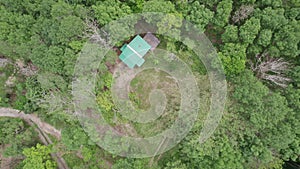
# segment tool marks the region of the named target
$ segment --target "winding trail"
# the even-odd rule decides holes
[[[36,130],[38,134],[40,139],[43,143],[43,144],[48,145],[53,143],[52,141],[47,134],[49,134],[53,136],[57,139],[60,140],[61,138],[61,132],[62,131],[58,130],[49,124],[45,122],[43,122],[40,118],[33,114],[26,114],[23,112],[22,111],[10,108],[0,108],[0,117],[7,117],[16,118],[20,118],[27,122],[29,125],[34,126],[36,125],[37,126],[35,130]],[[58,166],[59,169],[69,169],[66,162],[65,161],[59,153],[51,153],[52,158],[57,162]]]

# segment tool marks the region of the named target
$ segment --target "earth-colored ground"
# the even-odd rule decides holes
[[[47,134],[49,134],[53,136],[60,141],[61,137],[61,131],[58,130],[49,124],[42,121],[40,118],[33,114],[25,114],[24,112],[17,110],[9,108],[0,108],[0,117],[20,118],[27,122],[30,125],[35,125],[37,126],[36,130],[38,134],[40,139],[45,145],[52,144],[52,142],[50,138],[49,138]],[[59,153],[52,153],[51,155],[53,159],[55,159],[58,165],[58,169],[68,169],[68,167],[65,161],[61,156]],[[4,158],[0,156],[1,165],[1,169],[4,168],[11,166],[11,163],[17,159],[9,158]]]

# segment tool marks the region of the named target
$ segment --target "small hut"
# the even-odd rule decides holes
[[[140,67],[144,62],[145,61],[143,57],[151,48],[150,44],[149,44],[143,39],[138,35],[128,44],[124,44],[121,48],[122,53],[119,56],[120,59],[130,68],[134,68],[135,66],[136,65]]]
[[[156,46],[157,47],[160,42],[158,38],[154,35],[152,33],[148,32],[143,38],[151,47],[150,51],[151,49],[151,51],[155,50]]]
[[[153,34],[148,32],[143,38],[138,35],[128,44],[124,44],[121,48],[122,53],[119,55],[119,59],[124,63],[130,68],[134,68],[137,65],[139,67],[145,62],[144,57],[150,49],[152,52],[158,45],[160,42]]]

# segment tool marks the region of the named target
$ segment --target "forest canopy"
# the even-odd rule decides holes
[[[235,169],[279,169],[283,168],[292,169],[300,168],[300,23],[300,0],[295,0],[0,0],[0,168],[51,169],[60,168],[89,169],[107,168],[118,169]],[[112,154],[96,144],[87,131],[83,129],[76,116],[72,94],[75,65],[85,43],[98,38],[97,30],[114,21],[126,16],[145,12],[159,12],[166,13],[165,18],[145,18],[144,23],[163,19],[154,26],[160,34],[156,35],[161,42],[157,48],[166,50],[175,55],[189,66],[201,88],[199,95],[208,99],[203,101],[203,107],[191,130],[183,140],[170,150],[162,154],[148,158],[127,158]],[[154,70],[143,72],[131,80],[129,98],[137,110],[145,110],[150,107],[149,98],[153,89],[163,91],[167,100],[164,114],[155,122],[144,124],[133,122],[123,117],[111,94],[115,68],[121,63],[118,59],[122,45],[129,42],[133,37],[126,40],[117,43],[106,56],[96,71],[95,84],[95,100],[105,120],[115,129],[124,134],[146,137],[155,135],[171,125],[176,118],[180,101],[176,81],[169,78],[169,74]],[[162,34],[171,30],[175,34],[180,34],[181,19],[191,22],[199,32],[203,32],[211,42],[224,70],[228,87],[225,109],[219,125],[213,135],[203,143],[199,143],[199,135],[203,127],[204,114],[208,112],[211,93],[209,86],[209,74],[197,55],[183,43]],[[119,34],[131,33],[137,26],[133,19],[132,27],[124,26]],[[150,77],[155,80],[150,80],[144,77]]]

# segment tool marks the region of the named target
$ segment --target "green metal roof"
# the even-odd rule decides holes
[[[128,44],[124,44],[121,49],[122,52],[120,56],[119,57],[128,67],[132,68],[136,65],[140,67],[145,61],[143,58],[143,57],[151,48],[151,46],[142,38],[138,35]]]

